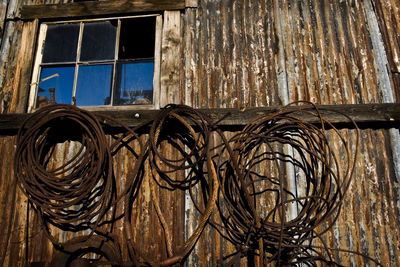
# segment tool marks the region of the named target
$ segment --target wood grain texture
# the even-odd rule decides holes
[[[181,59],[180,55],[181,51],[181,25],[180,21],[181,19],[179,11],[164,11],[164,19],[162,35],[161,62],[161,77],[160,106],[164,106],[170,103],[179,104],[181,100],[180,97],[180,67]]]
[[[29,92],[30,91],[26,89],[30,86],[34,58],[33,56],[35,52],[36,48],[37,32],[39,25],[37,18],[33,21],[25,23],[22,31],[21,44],[20,50],[18,56],[17,62],[18,62],[16,71],[18,80],[14,82],[14,91],[17,92],[14,96],[11,102],[12,112],[21,113],[25,113],[28,101]]]
[[[32,5],[24,5],[21,9],[21,13],[20,15],[21,19],[31,19],[58,18],[83,17],[102,15],[124,14],[138,12],[145,12],[169,10],[178,10],[186,8],[184,0],[118,0],[116,1],[92,1],[63,4]]]

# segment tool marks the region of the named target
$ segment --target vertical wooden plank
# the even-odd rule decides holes
[[[42,60],[43,52],[43,48],[47,30],[47,25],[45,24],[41,24],[37,38],[37,49],[33,66],[31,83],[30,84],[29,92],[28,107],[27,112],[31,113],[34,109],[34,105],[36,101],[37,90],[39,81],[39,71],[40,67],[39,67]]]
[[[2,48],[0,51],[1,52],[0,59],[0,88],[2,87],[2,82],[4,79],[2,74],[3,72],[3,42],[3,37],[5,34],[5,19],[7,11],[7,0],[0,0],[0,47]],[[0,115],[3,111],[3,103],[6,96],[2,91],[1,88],[0,91]]]
[[[0,0],[0,44],[1,44],[3,32],[4,23],[7,9],[7,0]]]
[[[2,233],[0,236],[0,266],[12,266],[8,263],[10,252],[9,248],[11,245],[10,238],[12,235],[13,221],[15,213],[16,202],[16,193],[17,185],[13,173],[11,166],[12,166],[12,157],[0,157],[0,208],[1,211],[0,216],[0,229]],[[10,151],[12,151],[12,145],[16,139],[7,137],[0,139],[0,153],[3,155],[10,154]]]
[[[36,35],[38,27],[38,19],[33,21],[24,23],[22,34],[20,41],[21,46],[20,47],[17,59],[16,58],[17,64],[16,66],[14,80],[12,89],[14,93],[11,102],[10,108],[10,112],[17,113],[22,113],[26,111],[26,106],[28,100],[32,68],[34,58],[34,54],[36,41]]]
[[[164,21],[162,37],[162,45],[161,76],[160,106],[162,107],[170,103],[181,103],[179,88],[180,90],[180,73],[181,57],[180,59],[181,40],[180,11],[164,11]]]
[[[9,0],[8,2],[6,18],[8,19],[12,19],[16,17],[18,14],[20,6],[22,5],[24,1],[16,0]]]
[[[160,86],[161,88],[160,81],[161,77],[160,76],[161,72],[160,67],[161,69],[161,45],[162,31],[162,27],[163,21],[162,16],[157,16],[156,19],[156,29],[155,44],[154,59],[155,57],[154,68],[154,74],[153,87],[154,91],[153,96],[153,101],[154,107],[155,109],[159,109],[160,105]]]
[[[11,99],[14,92],[10,89],[13,87],[15,72],[15,70],[17,63],[15,59],[17,57],[20,45],[22,22],[19,22],[10,21],[5,23],[5,29],[3,35],[3,39],[0,52],[0,113],[7,113],[9,109]]]

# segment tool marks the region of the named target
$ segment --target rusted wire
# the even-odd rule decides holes
[[[24,122],[18,133],[14,165],[15,174],[22,190],[27,196],[35,209],[39,212],[44,223],[49,223],[63,230],[76,232],[82,230],[90,229],[94,231],[108,209],[114,196],[113,189],[112,160],[110,149],[101,125],[93,114],[70,105],[49,105],[37,111],[30,117],[29,122],[33,126],[26,128],[28,120]],[[77,152],[66,161],[58,165],[51,161],[57,152],[57,145],[68,141],[75,141],[80,147]],[[52,238],[47,230],[49,237],[53,243],[58,244],[57,240]]]
[[[222,153],[226,155],[225,161],[222,156],[218,165],[221,193],[219,210],[226,236],[238,249],[238,255],[252,255],[261,266],[273,262],[278,266],[295,265],[301,263],[313,265],[317,261],[334,264],[330,251],[325,245],[325,251],[315,249],[313,241],[320,238],[322,234],[330,229],[338,217],[342,202],[353,172],[358,148],[358,129],[356,131],[355,152],[352,151],[344,136],[330,123],[323,118],[315,105],[301,106],[295,111],[286,111],[286,106],[274,114],[259,118],[250,123],[240,132],[225,142]],[[319,127],[300,119],[303,114],[317,118]],[[339,160],[332,147],[332,142],[341,149],[343,159]],[[319,233],[317,229],[323,223],[326,230]],[[262,204],[261,199],[268,201],[269,205]],[[348,116],[342,115],[353,122]]]
[[[316,106],[307,102],[298,104],[298,109],[284,107],[276,113],[256,119],[229,138],[220,130],[208,116],[187,106],[169,105],[160,111],[157,117],[133,129],[110,117],[91,113],[69,105],[50,105],[35,112],[19,131],[14,163],[14,169],[21,188],[42,218],[45,226],[49,223],[65,231],[91,230],[104,238],[111,235],[113,223],[122,218],[130,264],[136,266],[152,265],[165,266],[181,263],[187,258],[208,223],[216,229],[225,239],[234,244],[237,250],[233,255],[225,255],[224,265],[230,266],[241,257],[246,257],[255,264],[262,266],[272,263],[278,266],[303,264],[313,266],[319,261],[328,264],[336,264],[331,254],[338,249],[331,249],[324,243],[323,234],[331,229],[339,215],[344,197],[352,177],[358,150],[358,129],[352,119],[342,113],[356,127],[355,136],[346,136],[325,119]],[[135,244],[132,229],[139,226],[132,221],[132,209],[145,179],[152,179],[148,182],[153,205],[164,233],[162,242],[166,248],[166,257],[159,259],[150,258],[145,251]],[[193,234],[178,248],[172,244],[172,234],[162,210],[157,190],[187,192],[199,216]],[[113,172],[113,156],[125,147],[132,156],[133,168],[121,192],[116,190]],[[70,159],[58,166],[54,164],[54,156],[57,152],[57,144],[73,141],[81,147]],[[122,134],[106,138],[102,128],[107,121],[119,124],[123,130]],[[113,214],[109,220],[104,219],[110,210],[115,211],[122,201],[123,214]],[[315,119],[313,124],[300,119],[303,114]],[[140,134],[138,129],[145,126],[150,128],[147,135]],[[108,232],[98,229],[103,224],[112,225]],[[57,245],[61,244],[48,233],[50,240]],[[220,144],[212,144],[210,140],[221,140]],[[216,223],[218,215],[222,223]],[[34,126],[26,129],[28,123]],[[93,239],[90,234],[86,239]],[[80,239],[80,244],[86,243]]]
[[[150,184],[151,193],[155,209],[164,233],[168,256],[162,260],[156,261],[146,256],[145,252],[134,244],[131,230],[132,224],[129,211],[125,216],[125,229],[128,237],[132,237],[128,241],[130,255],[136,265],[153,265],[167,266],[179,263],[190,253],[201,234],[215,206],[218,191],[218,187],[215,167],[210,156],[209,138],[210,132],[209,126],[210,122],[207,117],[195,110],[185,106],[169,105],[160,111],[159,117],[155,118],[150,128],[147,146],[149,150],[145,158],[149,165],[151,172],[152,180]],[[204,208],[194,232],[179,249],[174,250],[171,244],[171,234],[160,207],[155,191],[154,184],[158,185],[160,189],[169,190],[190,190],[199,183],[203,189],[198,192],[204,196],[202,205]],[[125,202],[127,209],[133,205],[134,196],[127,194]],[[161,149],[168,147],[174,151],[173,156],[164,155]],[[143,175],[142,171],[139,175]]]
[[[170,105],[165,107],[154,121],[150,130],[149,136],[150,154],[150,163],[152,168],[155,172],[153,177],[158,177],[162,180],[155,179],[160,186],[173,190],[178,189],[184,190],[193,186],[204,178],[204,173],[203,166],[206,162],[208,150],[208,141],[210,134],[209,123],[209,119],[201,113],[185,106]],[[160,149],[162,143],[168,143],[173,147],[177,155],[171,158],[166,157]],[[180,176],[178,179],[173,178],[168,174],[175,174],[179,171],[187,171],[185,177]]]

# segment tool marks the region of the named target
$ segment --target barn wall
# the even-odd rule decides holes
[[[186,104],[196,108],[227,107],[245,108],[281,105],[300,100],[311,101],[318,104],[356,104],[394,102],[399,100],[400,44],[400,4],[398,0],[303,1],[279,0],[274,1],[258,0],[225,1],[215,0],[200,0],[198,8],[186,8],[180,15],[181,49],[169,55],[175,57],[180,53],[179,65],[173,65],[173,82],[164,78],[163,104],[170,102]],[[360,134],[360,150],[354,175],[340,215],[334,227],[322,237],[330,247],[361,252],[379,261],[385,266],[395,266],[400,260],[400,170],[399,135],[397,130],[381,130],[363,129]],[[29,212],[28,250],[25,243],[27,215],[26,200],[13,179],[12,160],[15,137],[0,137],[0,150],[0,165],[0,230],[4,234],[0,236],[0,266],[20,266],[25,261],[49,261],[54,249],[46,238],[32,209]],[[22,21],[18,19],[18,10],[22,4],[43,4],[66,3],[71,1],[49,0],[35,1],[1,0],[0,5],[0,113],[24,112],[26,108],[26,95],[30,81],[29,75],[35,48],[38,21]],[[152,199],[150,174],[147,174],[134,207],[134,220],[140,227],[134,228],[135,241],[148,251],[148,257],[165,258],[166,250],[159,240],[163,239],[163,232]],[[162,190],[153,193],[161,197],[161,207],[172,233],[174,246],[182,245],[185,238],[193,232],[199,216],[188,201],[184,207],[182,194]],[[207,227],[187,262],[189,266],[214,266],[225,256],[235,251],[234,247],[223,239],[213,228]],[[122,190],[124,183],[132,170],[134,162],[130,153],[123,149],[115,157],[115,175],[118,180],[118,190]],[[333,251],[334,259],[345,266],[361,266],[369,262],[365,258],[349,253]],[[57,151],[59,163],[64,161],[77,149],[72,145],[67,145]],[[121,220],[115,226],[115,233],[122,247],[126,242]],[[349,143],[355,144],[355,130],[344,131]],[[53,234],[62,241],[72,237],[54,229]],[[163,152],[173,157],[172,148],[165,148]],[[170,68],[164,65],[161,70],[165,72]],[[122,255],[126,256],[127,251],[122,248]]]

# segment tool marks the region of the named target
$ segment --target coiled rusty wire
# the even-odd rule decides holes
[[[150,164],[155,173],[161,180],[155,179],[160,186],[170,189],[180,189],[184,190],[201,181],[204,175],[203,166],[206,163],[207,155],[209,151],[208,141],[211,131],[209,127],[210,122],[208,118],[199,112],[184,106],[169,105],[164,108],[153,122],[149,133],[150,157]],[[179,157],[170,158],[166,157],[160,149],[163,142],[170,143],[174,148]],[[174,174],[178,171],[188,171],[183,180],[173,178],[168,174]]]
[[[256,256],[259,263],[263,265],[274,262],[277,266],[295,265],[301,263],[314,265],[317,260],[330,264],[334,264],[329,250],[324,244],[323,251],[315,248],[312,240],[320,238],[323,233],[316,230],[323,222],[327,230],[332,227],[339,213],[344,195],[348,187],[354,169],[355,159],[358,149],[358,129],[356,133],[356,140],[354,156],[346,140],[333,125],[322,117],[317,107],[312,105],[304,107],[300,106],[295,110],[289,111],[285,108],[273,114],[259,118],[249,123],[242,131],[226,141],[222,150],[227,156],[218,165],[220,186],[222,194],[219,209],[227,239],[237,246],[238,255]],[[344,160],[339,161],[329,141],[334,140],[336,148],[340,146]],[[301,115],[311,116],[319,126],[300,119]],[[266,206],[260,202],[262,198],[270,203]],[[326,127],[331,128],[329,138]],[[290,179],[297,184],[291,186]],[[344,115],[355,124],[350,118]]]
[[[112,159],[110,149],[101,125],[93,114],[70,105],[49,105],[35,112],[21,127],[17,136],[17,147],[14,160],[14,169],[21,188],[41,216],[44,223],[49,223],[63,230],[76,232],[82,230],[90,229],[94,231],[110,206],[114,196],[113,187]],[[74,141],[80,144],[78,151],[68,160],[59,166],[50,164],[56,150],[56,146],[67,141]],[[46,231],[53,243],[59,243]]]
[[[312,266],[319,261],[329,264],[336,264],[331,256],[331,250],[320,237],[331,228],[339,214],[344,195],[350,183],[358,150],[358,131],[354,122],[344,114],[356,127],[355,148],[351,149],[346,137],[321,115],[317,107],[308,102],[296,109],[285,107],[273,114],[256,119],[229,139],[224,134],[207,115],[189,107],[180,105],[170,105],[160,111],[157,117],[133,129],[114,119],[103,115],[95,115],[69,105],[53,105],[40,109],[22,126],[18,135],[14,166],[21,188],[44,219],[62,230],[73,231],[88,229],[96,231],[108,208],[123,200],[124,214],[111,220],[111,225],[119,218],[123,217],[128,253],[133,266],[158,265],[165,266],[180,263],[189,255],[208,222],[227,240],[235,245],[238,250],[232,255],[225,255],[224,265],[230,266],[241,257],[255,258],[254,262],[263,265],[274,262],[277,266],[304,264]],[[132,228],[136,227],[131,219],[132,209],[145,176],[151,177],[149,182],[153,204],[164,233],[167,257],[160,260],[150,258],[133,241]],[[157,185],[158,189],[188,191],[200,216],[194,232],[179,249],[173,250],[172,238],[155,192]],[[131,176],[127,180],[122,192],[115,192],[111,157],[125,146],[135,162]],[[69,160],[61,166],[52,169],[49,164],[56,145],[67,140],[78,141],[82,148]],[[115,137],[113,142],[107,142],[98,118],[103,122],[111,121],[120,125],[125,133]],[[167,143],[176,153],[170,158],[162,152]],[[143,126],[150,127],[147,138],[140,135],[137,130]],[[222,143],[213,146],[209,139],[215,134],[220,137]],[[222,225],[209,218],[213,212],[220,217]],[[304,115],[314,118],[313,124],[299,119]],[[332,148],[332,144],[342,152],[340,161]],[[150,173],[145,172],[145,164],[150,165]],[[320,232],[316,229],[323,224],[325,230]],[[137,144],[134,148],[128,144],[135,140]],[[194,194],[201,195],[201,201],[197,200]],[[314,245],[317,239],[323,246]],[[27,130],[28,123],[34,126]],[[59,244],[50,236],[53,243]]]
[[[200,236],[215,206],[218,192],[218,187],[215,166],[211,159],[209,142],[211,122],[205,115],[187,106],[173,105],[167,105],[153,121],[150,130],[147,144],[148,150],[145,159],[149,164],[151,172],[150,189],[154,207],[164,232],[167,254],[167,258],[157,261],[147,257],[145,252],[134,244],[131,231],[132,225],[129,210],[125,215],[125,230],[128,237],[129,252],[136,265],[168,266],[181,262],[190,253]],[[197,226],[192,235],[175,252],[171,243],[172,237],[155,192],[155,185],[167,190],[190,190],[199,183],[202,190],[198,193],[204,195],[203,202],[197,205],[203,207]],[[131,193],[126,195],[125,204],[127,209],[132,206],[135,199]],[[175,151],[173,156],[164,155],[161,148],[170,145]],[[139,175],[143,175],[142,171]]]

